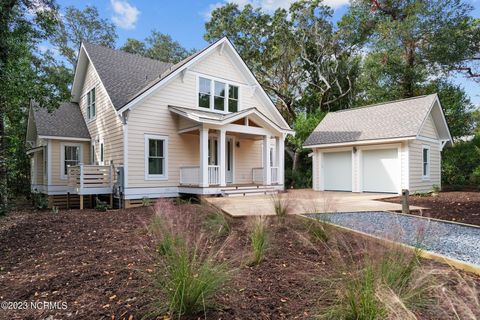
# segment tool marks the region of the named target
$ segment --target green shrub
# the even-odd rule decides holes
[[[110,207],[107,203],[107,202],[102,201],[97,198],[96,201],[95,210],[103,212],[106,212]]]
[[[205,225],[207,229],[213,233],[218,236],[226,236],[230,233],[231,229],[231,227],[224,214],[218,210],[214,210],[214,211],[207,215],[207,217],[205,221]]]
[[[192,247],[183,239],[177,238],[173,238],[169,243],[170,248],[164,247],[162,256],[163,260],[163,267],[159,269],[156,275],[156,280],[158,288],[163,292],[163,296],[160,300],[160,306],[156,312],[168,312],[170,316],[179,318],[183,315],[193,315],[214,305],[214,295],[221,291],[229,278],[229,268],[225,263],[217,262],[214,255],[206,254],[204,249],[197,246]]]
[[[152,204],[152,203],[151,199],[147,197],[143,197],[142,200],[142,206],[144,207],[151,206]]]
[[[249,236],[253,254],[251,265],[258,265],[264,258],[266,250],[268,246],[268,235],[266,219],[262,216],[254,218],[254,219],[251,225],[251,228]]]
[[[442,183],[446,185],[456,185],[460,186],[473,184],[478,184],[478,177],[480,173],[476,169],[480,167],[480,136],[476,136],[472,141],[464,142],[457,142],[451,147],[445,148],[442,153]]]
[[[42,210],[47,209],[48,207],[48,197],[44,194],[37,192],[33,192],[32,195],[32,197],[35,208]]]

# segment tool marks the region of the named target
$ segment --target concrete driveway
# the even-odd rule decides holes
[[[282,193],[275,196],[267,195],[257,196],[204,198],[205,201],[217,207],[226,213],[234,217],[262,215],[274,215],[274,198],[277,197],[288,207],[289,214],[319,213],[332,212],[351,212],[374,211],[401,211],[401,206],[400,204],[377,201],[378,199],[389,198],[395,196],[391,194],[360,193],[342,192],[319,192],[308,189],[297,189]],[[410,210],[418,210],[423,208],[411,206]]]

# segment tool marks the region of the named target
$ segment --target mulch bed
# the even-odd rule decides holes
[[[141,319],[150,312],[152,303],[158,297],[152,286],[152,273],[156,266],[152,256],[154,244],[147,231],[147,227],[152,220],[154,212],[151,207],[103,212],[71,210],[58,213],[46,212],[21,213],[17,219],[7,217],[7,221],[16,221],[0,231],[0,301],[61,301],[67,303],[67,310],[18,310],[0,311],[0,319]],[[264,261],[259,266],[248,266],[245,262],[249,260],[248,221],[241,219],[231,221],[232,230],[229,245],[225,247],[223,256],[235,269],[227,290],[217,295],[218,309],[208,311],[206,319],[310,319],[319,314],[320,307],[332,299],[330,284],[324,280],[352,271],[356,262],[363,261],[362,253],[371,248],[378,248],[380,244],[334,230],[329,230],[330,240],[325,244],[309,239],[305,220],[297,217],[288,217],[284,225],[273,219],[269,220],[270,228],[269,247]],[[419,319],[435,319],[435,315],[424,309],[419,315]],[[201,212],[194,216],[195,223],[201,223],[206,216]],[[336,257],[332,255],[334,246],[338,248]],[[201,314],[190,319],[205,319]],[[428,260],[425,264],[436,264]]]
[[[428,208],[419,212],[413,211],[412,214],[422,215],[428,217],[471,224],[480,226],[480,192],[469,192],[454,191],[450,192],[441,192],[437,195],[433,196],[432,195],[424,196],[411,195],[408,202],[412,205]],[[398,197],[395,198],[383,199],[383,201],[399,203],[402,200]]]

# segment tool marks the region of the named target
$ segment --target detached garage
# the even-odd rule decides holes
[[[453,143],[438,97],[434,94],[330,113],[324,118],[306,141],[304,147],[312,149],[313,177],[313,189],[320,191],[342,191],[388,193],[401,193],[401,189],[409,189],[410,193],[430,191],[434,186],[441,186],[441,152],[446,145]]]

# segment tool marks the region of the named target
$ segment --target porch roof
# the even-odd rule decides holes
[[[169,105],[169,109],[170,111],[195,122],[200,123],[219,125],[223,125],[231,123],[237,120],[253,114],[277,130],[284,133],[293,133],[293,130],[279,126],[279,125],[271,120],[255,107],[253,107],[236,112],[230,113],[221,113],[184,107],[182,107]]]

